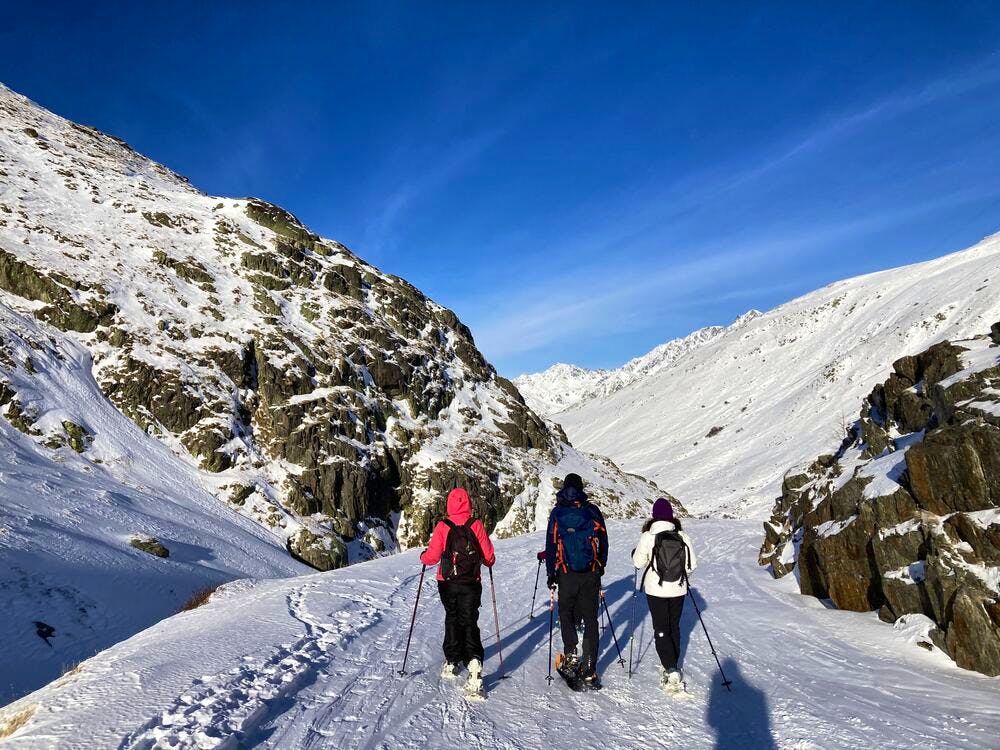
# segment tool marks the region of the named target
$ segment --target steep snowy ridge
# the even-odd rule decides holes
[[[831,442],[838,442],[874,385],[882,380],[893,361],[947,339],[964,339],[976,336],[1000,318],[1000,236],[993,235],[970,249],[927,262],[837,282],[725,331],[656,372],[608,396],[558,414],[556,418],[575,445],[610,456],[624,469],[648,476],[683,499],[690,512],[765,518],[780,490],[785,471],[826,451]]]
[[[557,363],[541,373],[521,375],[513,381],[524,397],[527,404],[538,413],[551,417],[565,410],[581,407],[588,402],[605,398],[644,378],[651,376],[722,334],[727,328],[719,325],[699,329],[684,337],[661,344],[646,354],[633,359],[616,369],[587,369],[568,364]],[[752,310],[738,318],[729,328],[738,327],[760,315],[758,311]]]
[[[369,266],[341,244],[314,235],[290,213],[260,200],[210,197],[113,137],[64,120],[0,85],[0,539],[0,589],[16,601],[16,613],[0,622],[0,637],[16,657],[0,662],[0,700],[40,685],[79,660],[171,613],[195,590],[238,578],[292,575],[307,570],[288,553],[318,569],[334,568],[424,543],[451,487],[468,486],[480,515],[499,536],[531,531],[544,521],[560,476],[577,470],[610,517],[642,516],[661,489],[604,459],[577,451],[527,407],[518,391],[485,361],[464,324],[407,282]],[[129,544],[153,536],[170,556],[156,557]],[[55,629],[48,644],[37,633],[36,620]]]

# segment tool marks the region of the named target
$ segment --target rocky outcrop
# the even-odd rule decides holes
[[[877,610],[884,621],[895,621],[908,614],[923,613],[937,623],[931,639],[961,666],[991,675],[1000,675],[1000,344],[997,340],[998,323],[987,338],[935,345],[926,351],[897,361],[888,380],[874,389],[838,451],[786,476],[782,493],[766,526],[759,560],[779,578],[797,568],[801,593],[831,600],[838,607],[858,611]]]
[[[661,492],[655,486],[579,454],[530,410],[513,384],[498,375],[478,350],[469,330],[455,315],[400,278],[378,271],[337,242],[317,236],[286,210],[257,199],[236,200],[207,197],[178,176],[139,155],[118,140],[57,118],[0,86],[0,132],[5,180],[0,187],[0,288],[8,305],[61,329],[92,354],[94,375],[104,394],[143,429],[184,452],[211,476],[206,481],[234,506],[281,536],[291,552],[315,567],[326,568],[425,541],[447,491],[460,483],[473,493],[478,513],[501,531],[534,528],[560,462],[593,467],[594,496],[605,499],[609,515],[644,511],[643,504]],[[50,421],[16,393],[0,391],[4,416],[23,431],[87,455],[92,437],[72,426],[53,437]]]
[[[129,546],[156,557],[165,558],[169,558],[169,550],[156,538],[145,535],[134,535],[129,540]]]

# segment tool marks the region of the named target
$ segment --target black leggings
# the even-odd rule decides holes
[[[653,624],[655,637],[655,646],[662,665],[666,671],[676,670],[680,654],[680,620],[686,596],[670,597],[658,597],[647,594],[646,596]]]

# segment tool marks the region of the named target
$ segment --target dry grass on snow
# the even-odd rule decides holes
[[[218,586],[211,586],[199,590],[193,593],[185,603],[180,608],[177,612],[184,612],[193,610],[207,603],[212,595],[218,588]]]
[[[0,714],[0,740],[11,736],[29,722],[36,712],[37,706],[31,705],[15,713],[9,714]]]

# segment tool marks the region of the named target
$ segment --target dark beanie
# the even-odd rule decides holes
[[[674,514],[672,506],[669,499],[661,497],[654,502],[652,510],[652,518],[655,520],[672,522],[674,519]]]
[[[583,483],[582,478],[577,474],[571,473],[567,474],[563,482],[563,489],[571,487],[581,492],[583,491]]]

